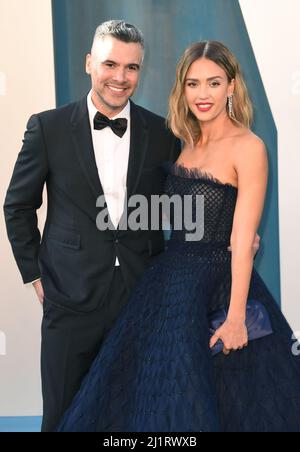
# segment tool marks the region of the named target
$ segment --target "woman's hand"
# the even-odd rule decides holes
[[[223,325],[218,329],[212,337],[210,341],[210,348],[212,348],[217,342],[220,338],[224,345],[223,353],[227,355],[229,354],[231,350],[240,350],[248,345],[248,334],[246,326],[244,320],[232,320],[228,318]]]

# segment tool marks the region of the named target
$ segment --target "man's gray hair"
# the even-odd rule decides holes
[[[144,38],[142,32],[136,27],[122,20],[111,20],[103,23],[98,26],[95,33],[93,42],[94,44],[95,40],[103,38],[107,36],[111,36],[121,41],[129,43],[138,43],[142,46],[143,50],[145,46],[144,42]]]

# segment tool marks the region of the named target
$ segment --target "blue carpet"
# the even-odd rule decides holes
[[[38,417],[23,417],[0,417],[0,432],[40,432],[42,418],[37,416]]]

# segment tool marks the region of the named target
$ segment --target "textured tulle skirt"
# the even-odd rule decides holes
[[[56,431],[116,432],[300,432],[300,353],[300,348],[292,337],[292,332],[276,303],[257,272],[253,269],[249,297],[259,300],[267,307],[274,333],[270,336],[250,342],[247,348],[226,356],[221,353],[213,357],[209,348],[209,330],[208,317],[210,313],[229,304],[231,283],[231,255],[226,246],[199,246],[195,243],[170,242],[167,251],[156,257],[135,288],[130,299],[110,332],[74,400]]]

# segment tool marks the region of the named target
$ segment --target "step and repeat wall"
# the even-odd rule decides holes
[[[3,206],[5,194],[22,140],[27,120],[32,113],[48,109],[82,97],[89,90],[89,80],[84,71],[85,57],[90,48],[94,30],[99,23],[114,18],[134,23],[143,30],[147,44],[144,72],[134,101],[162,115],[166,115],[168,95],[174,80],[176,62],[183,51],[192,42],[203,39],[222,40],[239,57],[255,108],[254,131],[263,138],[268,147],[270,167],[270,179],[264,216],[261,225],[262,247],[255,264],[295,331],[300,330],[300,289],[297,283],[297,271],[300,265],[299,212],[300,191],[296,172],[300,166],[300,154],[297,150],[300,130],[295,123],[300,114],[300,54],[297,46],[299,30],[297,19],[300,15],[300,3],[296,0],[283,2],[276,0],[145,0],[47,0],[0,0],[0,41],[1,51],[0,74],[0,119],[1,123],[0,146],[1,157],[0,199]],[[12,255],[6,235],[3,214],[0,219],[1,248],[0,291],[0,416],[35,416],[41,414],[41,392],[39,370],[39,361],[41,309],[32,287],[23,285]],[[39,213],[39,225],[43,227],[46,210],[46,201]]]

